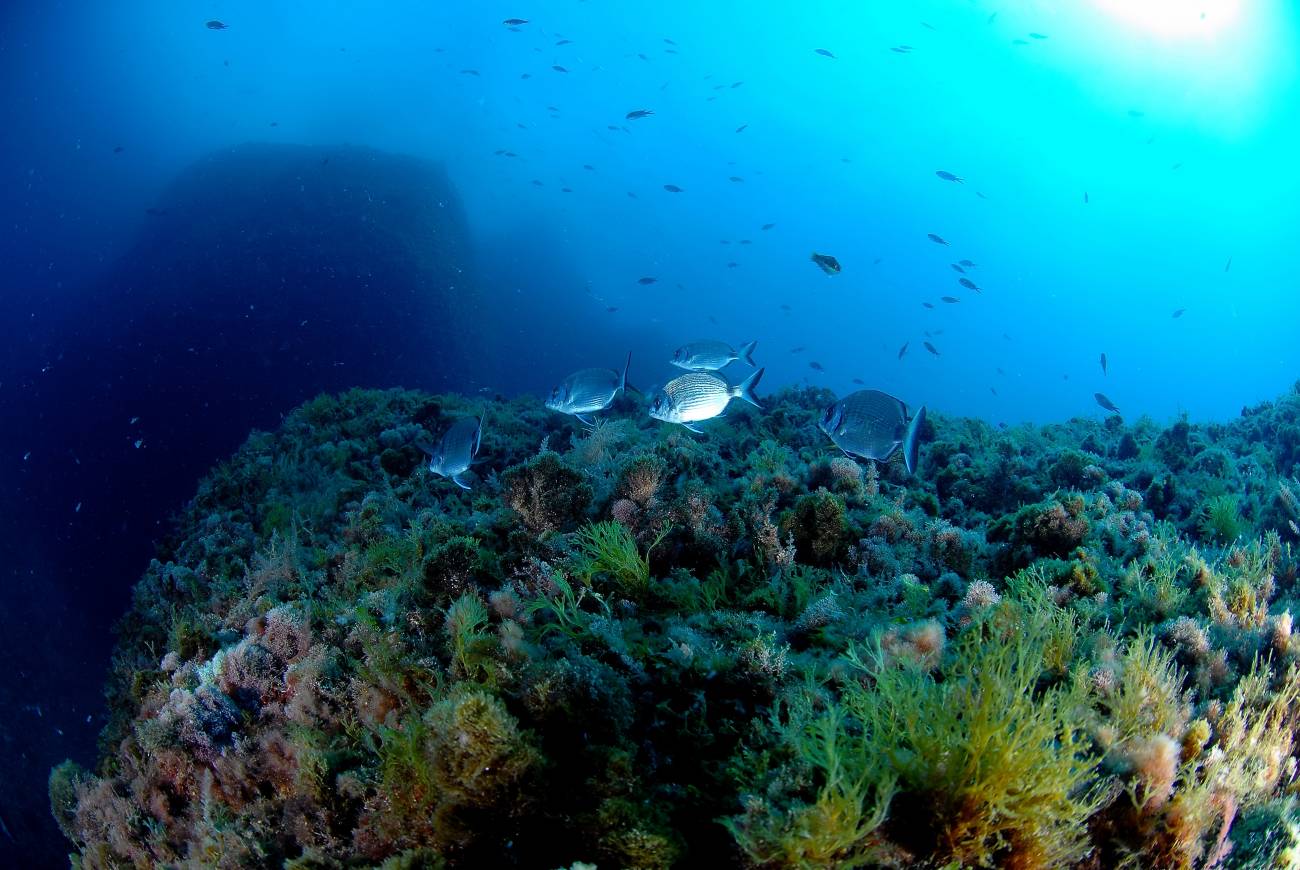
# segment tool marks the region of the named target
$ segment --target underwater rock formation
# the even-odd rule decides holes
[[[586,432],[529,397],[488,403],[477,485],[468,492],[423,471],[417,445],[483,406],[467,399],[396,390],[322,395],[289,414],[276,432],[258,433],[206,478],[135,590],[107,687],[112,713],[93,772],[68,762],[50,776],[51,807],[85,866],[610,866],[1150,867],[1267,866],[1300,848],[1294,798],[1300,647],[1292,638],[1300,535],[1300,471],[1288,432],[1300,425],[1298,390],[1222,426],[1082,421],[1000,430],[978,421],[930,415],[919,474],[837,458],[814,424],[830,394],[790,388],[698,435],[618,416]]]

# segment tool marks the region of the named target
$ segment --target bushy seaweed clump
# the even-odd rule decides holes
[[[312,400],[212,472],[136,588],[107,686],[112,712],[94,771],[63,764],[50,775],[51,807],[81,866],[613,866],[1168,868],[1284,866],[1300,849],[1295,790],[1300,645],[1292,637],[1300,524],[1300,393],[1251,409],[1226,426],[1081,421],[1007,430],[933,414],[918,476],[836,455],[814,426],[825,392],[791,389],[770,398],[766,412],[714,423],[704,437],[639,419],[612,419],[583,434],[530,399],[490,403],[478,484],[469,493],[425,473],[417,445],[481,406],[458,398],[366,390]]]

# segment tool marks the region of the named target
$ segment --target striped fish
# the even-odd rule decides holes
[[[917,466],[919,445],[919,431],[925,420],[925,407],[921,406],[909,422],[906,405],[899,399],[877,390],[860,390],[849,395],[826,408],[818,426],[844,453],[877,461],[887,461],[901,446],[907,471],[912,474]]]
[[[723,368],[733,361],[740,359],[750,366],[755,366],[752,355],[757,343],[753,341],[744,344],[737,350],[724,342],[713,340],[697,340],[689,343],[677,349],[674,353],[671,363],[677,367],[693,371],[715,371]]]
[[[594,425],[591,419],[585,415],[608,408],[620,392],[627,388],[627,375],[631,355],[629,351],[622,373],[614,369],[591,368],[575,371],[554,388],[545,403],[546,407],[558,412],[575,416],[586,426]]]
[[[724,378],[712,372],[701,371],[689,372],[671,380],[656,394],[649,408],[649,415],[653,418],[682,425],[692,432],[702,432],[693,423],[721,416],[733,397],[739,398],[762,409],[753,391],[763,374],[765,369],[758,369],[738,385],[732,385]]]
[[[429,456],[429,472],[448,478],[465,490],[471,487],[460,478],[470,467],[481,445],[483,416],[457,419],[444,433],[436,446],[417,441],[417,446]]]

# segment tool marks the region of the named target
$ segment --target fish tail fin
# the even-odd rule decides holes
[[[752,367],[757,366],[751,357],[756,347],[758,341],[754,340],[743,344],[739,350],[739,358]]]
[[[733,395],[761,409],[762,406],[753,391],[763,376],[765,369],[759,368],[737,386],[734,389]]]
[[[628,387],[627,376],[630,367],[631,353],[629,350],[626,360],[624,368],[622,371],[618,390],[621,392],[625,392]]]
[[[920,430],[925,421],[926,413],[925,407],[921,406],[908,424],[903,443],[904,460],[906,468],[909,473],[914,473],[918,463],[919,453]]]

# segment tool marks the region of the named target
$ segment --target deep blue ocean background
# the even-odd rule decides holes
[[[372,386],[541,394],[578,366],[614,366],[632,350],[632,381],[644,389],[666,380],[673,348],[694,337],[757,341],[764,391],[804,381],[847,393],[860,381],[936,411],[1011,423],[1104,414],[1093,394],[1102,391],[1129,417],[1224,419],[1287,388],[1300,374],[1300,98],[1296,9],[1280,0],[836,3],[392,2],[150,2],[5,4],[0,21],[0,559],[0,855],[46,866],[67,853],[49,817],[43,778],[63,757],[92,761],[112,626],[173,513],[211,464],[317,391]],[[398,255],[366,246],[368,221],[400,225],[405,208],[447,218],[402,256],[430,261],[437,283],[406,286]],[[838,257],[843,273],[828,277],[809,261],[813,250]],[[409,157],[432,169],[418,190],[404,186]],[[965,259],[979,294],[961,286],[950,264]]]

